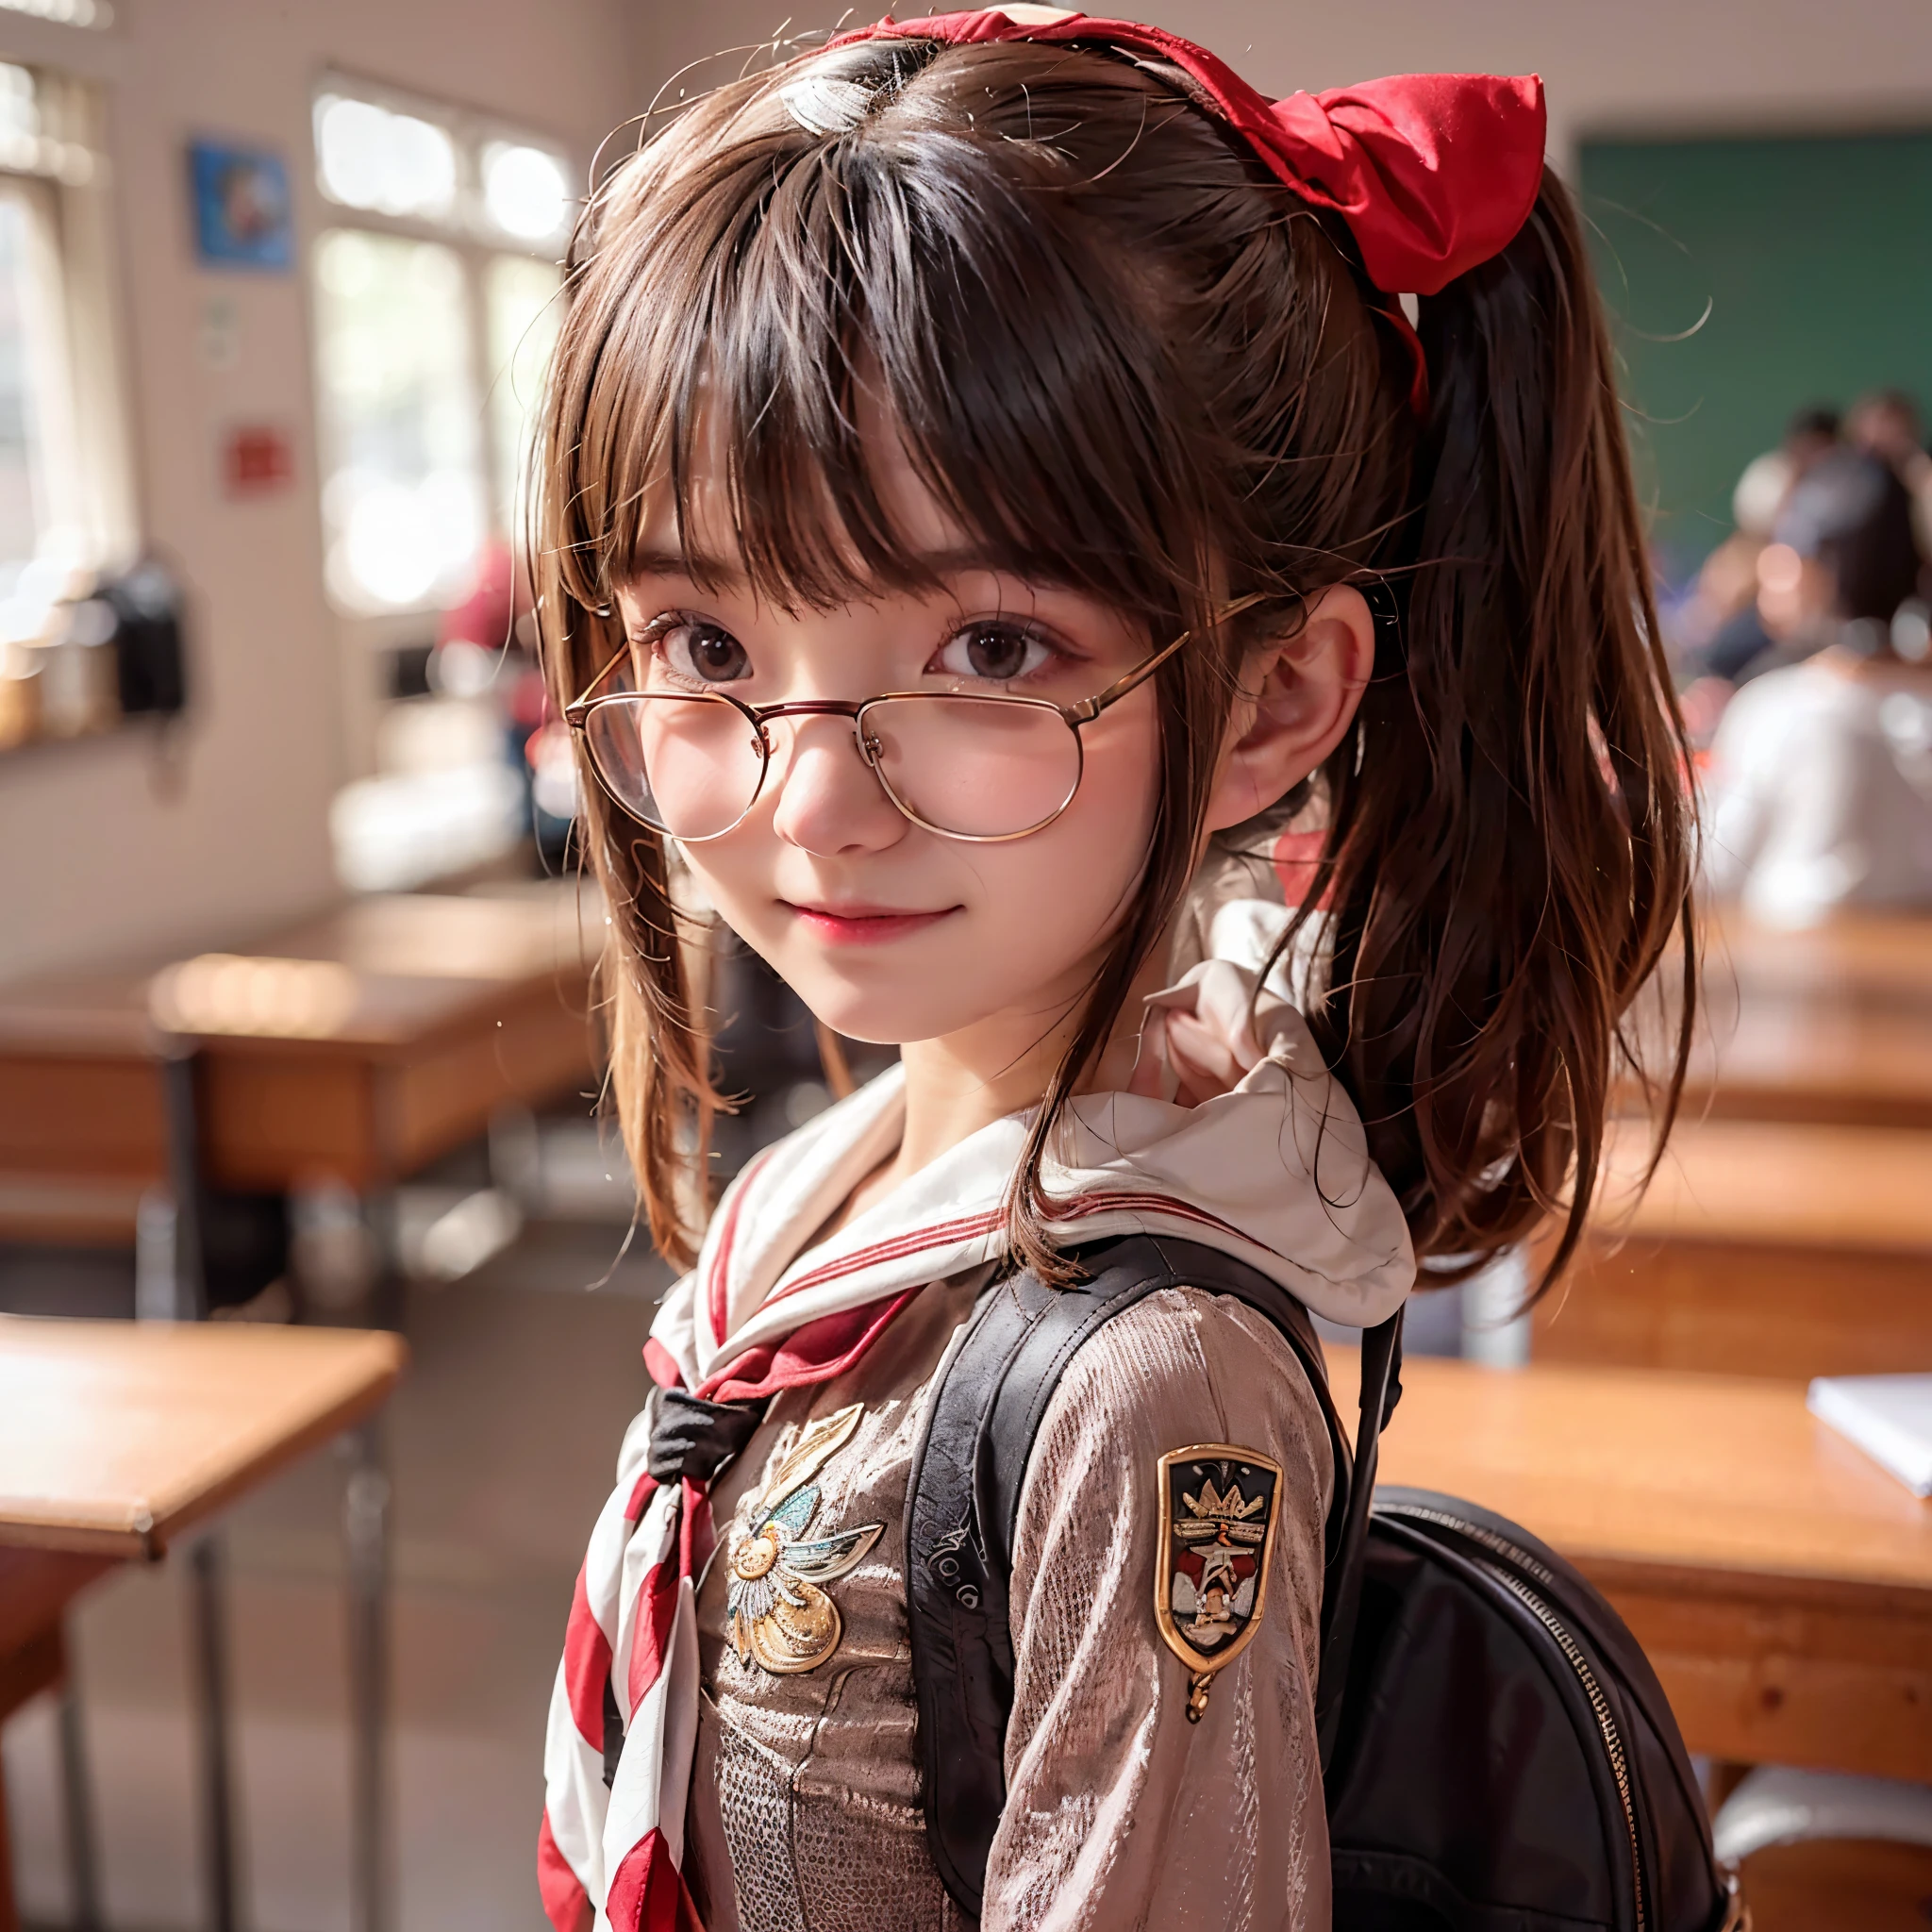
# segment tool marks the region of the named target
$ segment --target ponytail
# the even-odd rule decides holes
[[[1640,1074],[1631,1007],[1681,927],[1683,988],[1670,1063],[1654,1106],[1659,1148],[1682,1090],[1696,980],[1689,900],[1692,843],[1682,730],[1662,656],[1603,321],[1572,197],[1547,171],[1533,212],[1508,249],[1420,305],[1433,397],[1416,459],[1406,554],[1392,558],[1393,620],[1381,625],[1375,677],[1325,775],[1332,807],[1330,846],[1310,902],[1325,889],[1333,918],[1332,972],[1317,1031],[1361,1108],[1376,1160],[1404,1202],[1420,1253],[1466,1274],[1555,1212],[1561,1228],[1540,1286],[1555,1278],[1574,1249],[1590,1208],[1619,1074]]]

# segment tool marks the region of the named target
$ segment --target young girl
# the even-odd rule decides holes
[[[613,1083],[655,1241],[695,1267],[668,1296],[644,1354],[659,1392],[630,1432],[581,1577],[552,1711],[541,1881],[556,1926],[917,1928],[970,1924],[927,1845],[908,1628],[906,1492],[930,1391],[963,1325],[1021,1270],[1063,1287],[1091,1242],[1139,1231],[1218,1249],[1337,1324],[1367,1328],[1400,1307],[1421,1258],[1466,1273],[1557,1211],[1565,1257],[1590,1200],[1623,1016],[1684,908],[1688,860],[1679,740],[1660,661],[1601,322],[1569,196],[1545,172],[1539,84],[1435,75],[1269,105],[1208,54],[1157,29],[1021,7],[866,29],[702,98],[603,184],[575,244],[542,458],[543,623],[554,696],[581,735],[587,848],[611,907]],[[1331,1454],[1319,1402],[1280,1328],[1240,1300],[1181,1282],[1113,1319],[1071,1359],[1033,1440],[1013,1544],[1005,1788],[978,1914],[986,1926],[1325,1926],[1329,1873],[1312,1701]],[[752,1162],[698,1231],[712,1092],[695,956],[708,917],[761,954],[831,1030],[899,1048],[899,1065]]]

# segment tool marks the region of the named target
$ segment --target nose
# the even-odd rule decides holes
[[[806,717],[774,720],[767,727],[776,735],[770,784],[775,788],[773,827],[785,841],[821,857],[885,850],[906,836],[909,824],[893,807],[860,750],[856,723],[841,717]]]

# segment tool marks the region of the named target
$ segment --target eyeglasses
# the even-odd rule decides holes
[[[774,749],[772,723],[785,717],[838,717],[852,720],[858,749],[892,805],[912,824],[948,839],[994,843],[1037,833],[1065,811],[1077,791],[1085,762],[1081,729],[1143,682],[1193,635],[1185,632],[1100,692],[1072,705],[1004,693],[887,692],[864,701],[811,700],[753,706],[724,692],[595,691],[630,655],[621,650],[563,711],[568,725],[583,734],[592,770],[612,799],[633,818],[685,843],[723,837],[742,822],[763,791]],[[1247,598],[1222,613],[1227,616],[1259,599]]]

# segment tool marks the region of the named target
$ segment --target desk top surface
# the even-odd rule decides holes
[[[1932,1502],[1924,1502],[1806,1410],[1804,1385],[1636,1370],[1541,1365],[1514,1372],[1454,1360],[1413,1359],[1404,1364],[1404,1396],[1381,1447],[1379,1480],[1456,1494],[1515,1520],[1572,1560],[1656,1574],[1804,1581],[1811,1593],[1852,1602],[1873,1591],[1913,1593],[1932,1620]],[[1340,1407],[1352,1419],[1359,1361],[1354,1350],[1329,1351]]]
[[[1725,1120],[1684,1121],[1675,1128],[1647,1189],[1640,1191],[1652,1141],[1647,1122],[1629,1120],[1615,1123],[1592,1225],[1606,1234],[1932,1257],[1932,1129]]]
[[[1788,931],[1758,924],[1731,908],[1707,922],[1702,940],[1706,980],[1716,993],[1732,985],[1746,1000],[1766,995],[1838,1001],[1851,999],[1932,1010],[1932,915],[1845,913],[1817,926]]]
[[[1819,995],[1795,998],[1750,994],[1727,1009],[1716,993],[1707,1001],[1687,1074],[1686,1110],[1694,1116],[1706,1108],[1716,1117],[1810,1120],[1849,1124],[1932,1126],[1932,1001],[1921,1008],[1863,1005]]]
[[[128,1557],[159,1555],[175,1536],[376,1407],[394,1382],[408,1355],[401,1339],[388,1333],[220,1324],[180,1324],[0,1317],[0,1543]]]
[[[1707,919],[1701,936],[1702,992],[1685,1099],[1686,1115],[1932,1128],[1932,917],[1843,915],[1814,928],[1790,932],[1757,925],[1733,910]],[[1658,974],[1669,1003],[1674,968],[1668,960]],[[1633,1109],[1644,1104],[1634,1089],[1625,1098]]]
[[[0,989],[0,1050],[49,1053],[153,1055],[168,1033],[227,1041],[305,1041],[348,1048],[398,1046],[491,1009],[514,987],[582,979],[595,952],[603,914],[593,888],[561,881],[510,898],[393,895],[364,898],[258,940],[241,952],[199,954],[155,970],[125,970],[43,977]]]

